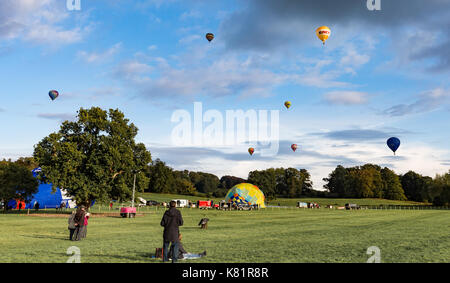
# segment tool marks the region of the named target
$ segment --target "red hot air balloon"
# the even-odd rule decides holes
[[[295,152],[298,146],[296,145],[298,144],[292,144],[291,147],[291,149]]]
[[[253,155],[254,152],[254,148],[249,148],[248,151],[250,155]]]

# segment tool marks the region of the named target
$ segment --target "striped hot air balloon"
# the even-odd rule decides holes
[[[52,100],[53,101],[59,96],[59,92],[55,90],[50,90],[49,92],[49,96]]]
[[[214,39],[214,34],[211,33],[207,33],[206,35],[206,39],[210,42]]]

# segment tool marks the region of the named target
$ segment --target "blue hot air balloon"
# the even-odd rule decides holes
[[[51,90],[50,92],[49,90],[49,95],[52,100],[52,101],[56,99],[59,95],[59,92],[55,90]]]
[[[387,142],[388,147],[394,152],[394,156],[397,149],[398,149],[400,145],[400,141],[399,139],[395,137],[392,137],[388,139]]]

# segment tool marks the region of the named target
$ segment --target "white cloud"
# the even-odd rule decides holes
[[[182,38],[178,41],[181,44],[189,44],[196,41],[200,40],[202,37],[200,35],[196,34],[194,35],[192,35],[186,36]]]
[[[13,39],[17,38],[39,44],[44,44],[52,47],[75,43],[81,41],[85,33],[91,31],[89,26],[82,27],[78,24],[68,27],[64,24],[70,17],[69,13],[65,7],[65,5],[61,5],[61,1],[53,0],[2,0],[0,3],[0,38]]]
[[[201,13],[199,11],[195,10],[190,10],[192,11],[185,12],[180,16],[180,20],[184,20],[196,18],[200,18],[201,17]]]
[[[248,65],[246,61],[242,61],[234,56],[225,56],[206,65],[193,62],[192,58],[186,58],[175,60],[170,60],[175,66],[169,63],[169,60],[160,57],[150,58],[143,60],[134,60],[122,64],[116,68],[115,75],[139,90],[143,97],[162,98],[169,96],[173,98],[178,97],[192,98],[198,95],[209,96],[225,96],[229,95],[246,96],[253,95],[266,96],[271,94],[273,88],[288,79],[288,76],[281,74],[277,74],[267,69],[255,68]],[[205,56],[208,54],[204,54],[200,56]]]
[[[377,142],[369,142],[359,141],[357,145],[343,141],[338,141],[312,135],[306,135],[301,138],[302,142],[298,144],[300,148],[294,154],[290,148],[290,143],[281,141],[279,155],[268,158],[263,158],[257,153],[252,156],[250,161],[245,147],[221,148],[210,148],[205,146],[197,149],[191,148],[165,147],[152,146],[152,154],[156,157],[161,158],[177,170],[205,171],[219,176],[230,175],[247,178],[249,171],[283,167],[306,168],[310,173],[314,188],[321,191],[325,183],[322,179],[327,177],[339,164],[345,167],[359,166],[369,163],[375,164],[392,169],[398,174],[403,174],[411,170],[427,176],[434,177],[436,173],[444,173],[448,171],[448,167],[441,160],[446,156],[450,156],[450,151],[434,148],[421,144],[402,144],[395,157],[383,141]],[[232,164],[232,166],[224,166],[224,164]]]
[[[122,43],[117,43],[105,51],[101,53],[91,52],[91,53],[84,51],[79,51],[77,55],[77,57],[88,63],[94,63],[103,62],[110,59],[120,51],[122,47]]]
[[[43,24],[35,25],[31,30],[30,28],[24,36],[25,39],[39,44],[56,45],[72,44],[81,41],[82,37],[82,30],[79,28],[75,28],[70,30],[66,30],[61,27]]]
[[[417,97],[419,97],[415,102],[408,104],[399,104],[391,107],[383,111],[384,114],[391,116],[400,116],[412,114],[416,114],[423,113],[435,110],[450,104],[450,91],[446,89],[440,88],[437,88],[424,92]]]
[[[333,104],[352,105],[364,104],[367,103],[368,98],[368,94],[364,92],[352,91],[331,91],[333,92],[329,92],[324,95],[324,99],[329,103]]]

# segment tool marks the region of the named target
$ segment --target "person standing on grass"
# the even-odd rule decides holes
[[[70,234],[70,239],[72,242],[73,236],[74,234],[76,229],[75,222],[75,217],[76,211],[73,211],[70,216],[68,220],[68,227]]]
[[[86,238],[87,232],[88,220],[90,216],[90,213],[86,213],[84,220],[84,225],[82,230],[81,231],[81,238]]]
[[[74,218],[76,230],[75,228],[74,238],[75,236],[74,241],[78,241],[82,239],[82,232],[84,227],[85,215],[86,217],[85,206],[83,205],[79,207],[76,213]]]
[[[169,209],[165,212],[161,221],[160,225],[164,227],[163,238],[163,262],[168,262],[169,244],[173,248],[171,257],[172,259],[172,263],[176,262],[178,258],[178,254],[179,232],[179,226],[183,226],[183,221],[181,213],[176,207],[176,202],[171,200]]]

